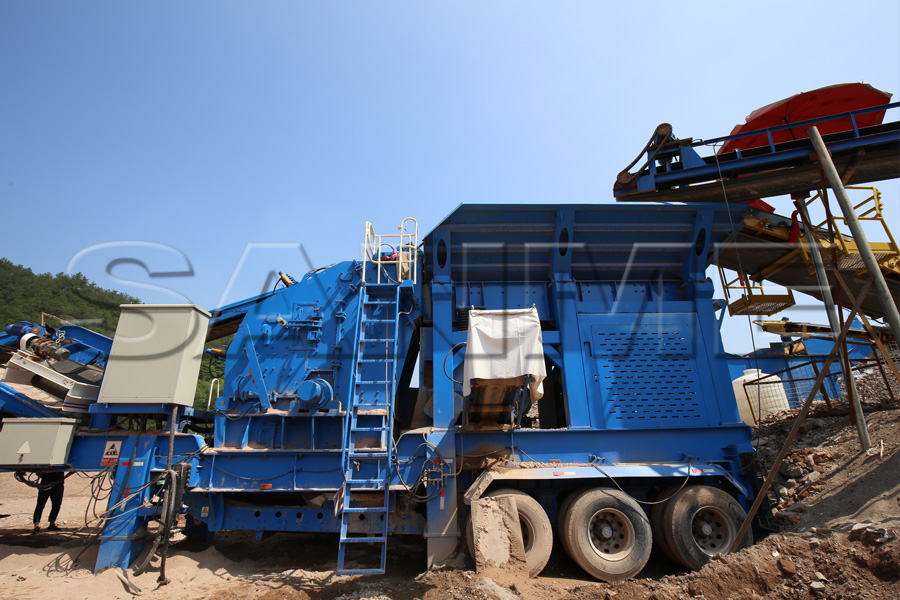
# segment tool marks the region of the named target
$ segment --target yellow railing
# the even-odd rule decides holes
[[[781,294],[772,294],[763,290],[762,283],[752,281],[749,276],[738,272],[734,279],[729,280],[725,273],[725,268],[719,267],[719,274],[728,305],[728,311],[731,316],[740,315],[764,315],[768,316],[794,306],[795,301],[791,290],[787,289]],[[732,292],[739,292],[740,296],[732,302]]]
[[[883,204],[881,200],[881,193],[877,188],[868,186],[847,186],[846,190],[867,190],[872,194],[854,206],[854,211],[861,222],[874,222],[881,226],[887,238],[886,242],[868,242],[882,271],[900,274],[900,250],[883,216]],[[861,259],[856,241],[846,233],[845,217],[833,213],[815,227],[826,249],[830,248],[831,234],[833,236],[838,268],[842,270],[852,270],[859,274],[864,273],[866,269]],[[821,192],[806,200],[808,206],[817,200],[822,202]],[[803,248],[804,260],[808,259],[808,248]]]

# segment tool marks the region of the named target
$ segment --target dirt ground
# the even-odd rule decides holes
[[[336,535],[268,534],[259,541],[249,531],[219,534],[212,546],[204,548],[184,538],[173,545],[167,565],[168,585],[159,586],[157,567],[138,577],[115,570],[92,574],[97,544],[87,546],[96,530],[81,527],[90,495],[88,479],[73,477],[66,482],[66,498],[60,520],[63,532],[30,534],[35,491],[15,481],[9,473],[0,474],[0,556],[0,598],[35,599],[57,596],[68,599],[111,600],[141,596],[158,599],[295,600],[318,598],[334,600],[539,599],[612,599],[663,600],[684,598],[783,599],[820,598],[877,600],[900,597],[900,410],[873,412],[867,417],[874,450],[863,454],[848,416],[815,416],[796,442],[774,485],[780,496],[776,515],[784,530],[736,554],[716,559],[697,573],[688,573],[655,551],[644,571],[633,580],[616,584],[598,583],[578,568],[557,544],[542,576],[532,579],[494,574],[490,578],[476,572],[467,558],[460,558],[455,567],[426,571],[425,543],[420,537],[391,537],[386,576],[335,576],[333,570],[337,553]],[[772,461],[793,421],[783,414],[761,425],[755,439],[764,460]]]

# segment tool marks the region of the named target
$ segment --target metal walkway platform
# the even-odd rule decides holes
[[[790,242],[791,218],[769,213],[756,209],[751,209],[745,220],[756,223],[765,222],[763,227],[744,227],[716,249],[713,263],[717,266],[747,273],[751,280],[772,282],[797,292],[802,292],[822,300],[814,272],[806,265],[796,242]],[[882,308],[875,294],[869,294],[863,303],[860,311],[868,316],[879,318],[884,316]],[[841,270],[841,276],[854,289],[861,289],[869,278],[865,273],[859,274],[855,269]],[[895,273],[884,272],[885,278],[895,302],[900,306],[900,277]],[[848,307],[854,304],[845,294],[841,299],[843,306]],[[833,285],[835,279],[829,276]]]

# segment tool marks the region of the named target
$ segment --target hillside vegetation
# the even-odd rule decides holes
[[[64,273],[53,275],[49,273],[36,274],[30,268],[15,264],[4,258],[0,258],[0,328],[24,320],[40,323],[42,311],[84,326],[111,337],[115,331],[121,304],[134,304],[142,302],[138,298],[115,291],[102,288],[89,280],[82,274],[68,275]]]
[[[140,304],[141,299],[98,286],[80,273],[74,275],[45,273],[37,274],[27,267],[15,264],[6,258],[0,258],[0,329],[20,321],[41,322],[41,311],[72,322],[113,338],[119,317],[121,304]],[[222,374],[225,363],[206,354],[202,362],[195,397],[195,407],[206,408],[211,379]],[[207,344],[207,347],[222,347],[231,342],[230,338]],[[48,318],[48,324],[56,326],[60,323]]]

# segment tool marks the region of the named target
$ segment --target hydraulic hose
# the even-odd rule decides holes
[[[167,553],[171,536],[171,532],[175,524],[180,507],[176,507],[176,498],[181,496],[178,492],[180,486],[179,477],[174,469],[167,470],[167,477],[171,478],[166,507],[167,508],[164,520],[164,526],[161,532],[163,539],[162,544],[160,573],[157,581],[162,585],[168,584],[169,582],[165,575]]]
[[[460,342],[455,345],[449,350],[445,356],[443,363],[443,369],[445,376],[455,383],[459,385],[463,385],[461,381],[456,380],[448,373],[447,368],[447,360],[456,349],[467,344],[467,342]]]
[[[163,539],[164,534],[170,511],[169,507],[173,493],[172,481],[169,478],[172,473],[167,471],[167,477],[166,486],[159,504],[161,511],[159,520],[160,524],[160,528],[154,537],[149,552],[141,559],[133,565],[133,571],[135,575],[140,575],[146,570],[157,551]]]

